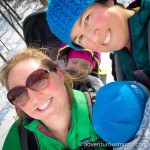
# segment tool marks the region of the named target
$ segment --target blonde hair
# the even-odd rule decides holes
[[[47,55],[43,54],[40,50],[32,48],[27,48],[29,49],[20,52],[13,56],[6,64],[1,71],[0,76],[0,81],[4,87],[5,86],[8,89],[6,90],[10,90],[8,83],[8,75],[11,69],[20,62],[25,60],[30,59],[32,58],[37,60],[41,62],[41,64],[50,70],[50,71],[57,72],[57,70],[58,66],[55,64],[54,63]],[[70,102],[70,106],[72,106],[73,102],[73,96],[72,89],[73,85],[71,77],[69,74],[69,73],[62,71],[63,74],[65,78],[65,84],[64,82],[67,91]],[[22,117],[27,117],[31,118],[26,114],[20,108],[17,113],[19,117],[20,121],[24,118]]]

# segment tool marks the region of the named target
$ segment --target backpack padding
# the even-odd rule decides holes
[[[93,106],[91,101],[91,97],[89,93],[88,92],[84,92],[84,93],[86,97],[89,110],[89,114],[91,122],[92,122],[92,108]]]
[[[44,11],[40,13],[35,13],[30,15],[24,20],[23,25],[23,32],[26,44],[27,44],[28,47],[30,44],[37,43],[41,44],[42,47],[42,43],[44,46],[48,46],[55,47],[59,48],[60,44],[62,43],[51,31],[47,23],[46,16],[46,11]]]
[[[28,130],[22,126],[21,128],[20,137],[22,150],[39,150],[39,143],[35,134],[35,133]]]
[[[27,137],[27,131],[22,125],[20,132],[20,141],[22,149],[23,150],[28,150],[28,146]]]
[[[120,56],[115,54],[114,56],[115,62],[115,69],[117,81],[124,81],[125,79],[123,72],[122,66],[120,58]]]
[[[28,142],[28,150],[40,150],[39,142],[38,141],[37,137],[34,132],[29,131],[27,132]]]
[[[26,17],[23,23],[23,31],[25,42],[28,48],[29,47],[42,48],[42,47],[46,48],[50,48],[47,50],[52,51],[51,54],[56,55],[58,50],[58,49],[62,43],[62,41],[57,38],[51,31],[47,23],[46,16],[46,10],[34,13],[33,13]],[[52,56],[55,58],[56,58],[56,56]],[[53,54],[54,53],[56,54]]]

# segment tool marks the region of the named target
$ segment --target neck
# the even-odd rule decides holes
[[[125,25],[125,26],[127,29],[125,30],[129,31],[128,20],[129,18],[135,14],[136,13],[132,10],[129,10],[120,8],[118,8],[122,10],[122,14]],[[128,40],[125,46],[126,48],[127,46],[128,50],[130,50],[131,44],[129,32],[128,33]]]
[[[135,14],[135,11],[131,10],[126,10],[127,12],[127,17],[129,18]]]
[[[127,13],[126,13],[126,17],[128,21],[129,18],[135,14],[135,12],[131,10],[126,10]],[[126,46],[130,52],[130,47],[131,47],[130,35],[129,35],[129,40],[128,40]],[[128,24],[127,24],[127,26],[129,28]],[[129,31],[129,29],[128,30]],[[127,22],[128,23],[128,22]]]
[[[60,141],[67,147],[67,137],[69,124],[71,120],[71,111],[70,107],[68,110],[66,107],[65,111],[66,109],[65,113],[55,120],[53,121],[49,120],[43,121],[42,122],[55,137]]]
[[[123,15],[124,19],[128,19],[129,18],[135,14],[135,11],[134,10],[130,10],[123,8],[119,6],[115,6],[117,5],[113,6],[119,10],[118,12],[120,12],[120,15]]]

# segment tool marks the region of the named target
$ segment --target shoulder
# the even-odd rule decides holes
[[[148,13],[148,15],[150,11],[149,7],[150,9],[150,0],[142,0],[141,3],[140,10],[143,11],[145,12],[143,13]]]
[[[86,97],[84,93],[78,90],[73,89],[73,93],[74,101],[82,103],[83,102],[86,100]]]
[[[101,88],[103,85],[102,81],[97,77],[90,75],[88,75],[88,79],[90,80],[92,88],[93,87],[96,91],[100,90],[98,89]]]
[[[10,129],[6,138],[3,146],[3,150],[7,150],[11,148],[11,150],[21,150],[20,141],[19,130],[18,129],[19,121],[18,120],[15,122],[14,123]]]
[[[141,4],[140,9],[141,11],[146,10],[146,12],[150,12],[150,8],[149,10],[150,4],[150,0],[141,0]]]
[[[142,0],[142,3],[141,4],[145,3],[150,4],[150,0]]]

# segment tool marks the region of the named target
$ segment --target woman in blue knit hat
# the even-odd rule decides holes
[[[148,53],[148,43],[150,43],[148,40],[148,30],[150,30],[149,24],[150,12],[150,0],[138,0],[131,4],[129,9],[126,9],[117,3],[112,0],[50,0],[48,5],[47,18],[48,23],[53,33],[59,38],[63,41],[68,44],[72,47],[76,49],[88,48],[89,49],[100,52],[112,52],[116,54],[120,57],[121,65],[123,72],[124,80],[132,81],[134,80],[139,81],[144,84],[150,89],[150,57]]]

